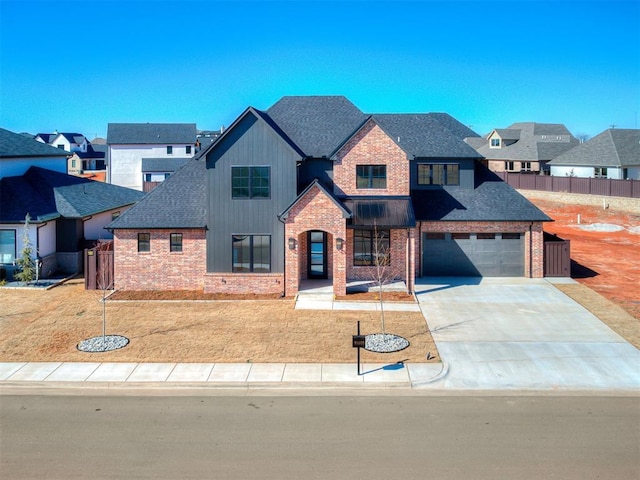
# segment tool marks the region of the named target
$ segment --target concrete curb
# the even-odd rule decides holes
[[[439,373],[435,376],[431,378],[426,380],[422,380],[411,382],[411,388],[419,388],[423,386],[429,385],[441,380],[447,376],[449,372],[449,366],[448,362],[442,361],[441,363],[442,367]]]

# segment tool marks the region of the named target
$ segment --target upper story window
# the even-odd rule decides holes
[[[500,138],[492,138],[491,141],[491,147],[500,147]]]
[[[138,233],[138,252],[150,252],[150,233]]]
[[[356,165],[356,189],[385,189],[387,184],[386,169],[386,165]]]
[[[232,198],[240,199],[245,198],[270,198],[270,167],[266,166],[238,166],[231,168],[232,172]]]
[[[418,164],[418,185],[459,185],[459,164]]]
[[[191,154],[192,150],[192,147],[189,145],[188,144],[185,148],[185,153],[187,154]]]
[[[182,252],[183,237],[181,233],[171,233],[170,236],[170,252]]]
[[[173,153],[173,146],[168,146],[167,145],[166,150],[167,155],[172,155]]]

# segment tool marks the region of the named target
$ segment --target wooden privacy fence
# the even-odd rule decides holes
[[[570,245],[570,241],[562,239],[554,235],[544,232],[544,277],[571,277]]]
[[[114,281],[114,262],[113,241],[101,242],[95,247],[84,250],[84,267],[85,289],[92,290],[112,289]]]
[[[636,180],[623,180],[603,178],[585,178],[566,176],[565,177],[505,172],[495,172],[500,178],[516,189],[571,193],[632,198],[640,198],[640,181]]]

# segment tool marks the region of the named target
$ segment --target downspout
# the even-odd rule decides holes
[[[281,296],[283,299],[286,295],[286,291],[287,285],[286,281],[287,275],[287,263],[286,258],[287,250],[286,227],[285,223],[279,215],[277,217],[279,221],[283,224],[283,246],[282,244],[283,252],[283,290]]]
[[[39,260],[40,242],[40,228],[42,228],[48,224],[48,222],[46,222],[41,225],[36,226],[36,282],[39,280],[40,276],[40,270],[42,266],[42,260]],[[56,245],[56,249],[57,251],[57,247]]]
[[[533,266],[533,245],[532,232],[532,228],[533,222],[530,222],[529,231],[529,278],[532,278]]]
[[[411,265],[414,265],[414,269],[415,271],[415,266],[413,262],[412,252],[411,245],[411,235],[410,230],[411,229],[407,228],[407,268],[408,272],[407,279],[409,283],[408,288],[408,293],[412,294],[414,289],[413,289],[415,273],[411,268]]]

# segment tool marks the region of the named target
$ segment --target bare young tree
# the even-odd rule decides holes
[[[372,271],[373,280],[378,290],[378,294],[380,305],[382,334],[386,334],[385,323],[385,315],[383,297],[384,286],[395,279],[395,273],[391,267],[390,240],[385,231],[384,233],[379,231],[374,221],[374,235],[373,242],[372,261],[374,268]]]
[[[110,248],[108,242],[99,242],[96,247],[97,263],[97,273],[96,284],[102,295],[102,306],[103,313],[102,332],[103,342],[105,341],[106,333],[106,298],[109,291],[113,289],[113,278],[110,269]]]

